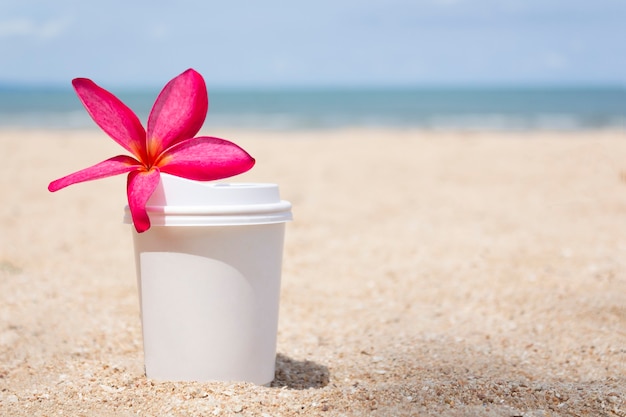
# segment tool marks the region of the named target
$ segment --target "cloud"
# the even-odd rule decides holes
[[[0,39],[4,38],[19,37],[27,37],[46,40],[57,37],[64,33],[72,21],[68,17],[51,19],[43,22],[37,22],[33,19],[21,18],[16,18],[0,21]]]
[[[29,36],[34,32],[35,26],[31,20],[25,19],[14,19],[6,21],[0,21],[0,38],[10,37],[15,36]]]

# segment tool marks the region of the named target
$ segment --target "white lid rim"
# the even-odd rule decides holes
[[[228,227],[239,226],[250,226],[261,225],[282,224],[292,220],[291,219],[279,218],[265,218],[249,219],[243,223],[240,219],[232,219],[225,218],[209,222],[204,218],[184,217],[186,218],[166,218],[151,218],[151,226],[156,227],[188,226],[201,227],[209,227],[224,226]]]
[[[252,218],[243,219],[239,217],[219,216],[221,217],[191,216],[182,216],[178,217],[166,216],[150,216],[151,226],[156,227],[185,226],[207,227],[224,226],[242,226],[265,225],[285,223],[293,220],[292,216],[272,216],[264,217],[260,216]],[[124,224],[132,224],[132,220],[128,214],[124,219]]]
[[[282,213],[290,211],[292,206],[290,202],[286,201],[281,201],[276,203],[264,204],[238,205],[232,205],[182,206],[162,206],[150,205],[145,207],[149,214],[176,215],[204,215],[208,216],[223,215],[248,215],[274,213]]]
[[[194,211],[166,212],[148,211],[150,222],[152,226],[239,226],[269,224],[284,223],[294,220],[291,211],[287,210],[269,212],[263,213],[258,211],[247,213],[227,213],[207,213],[206,210],[193,212]],[[128,206],[125,209],[124,223],[128,224],[132,224],[132,220]]]

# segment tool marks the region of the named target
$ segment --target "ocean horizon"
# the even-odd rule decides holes
[[[535,130],[540,129],[561,130],[626,129],[626,87],[549,87],[429,88],[425,87],[389,88],[318,88],[230,89],[209,87],[209,112],[203,128],[220,127],[276,130],[357,127],[490,130]],[[0,85],[0,127],[15,128],[78,129],[96,127],[71,88],[37,87]],[[159,89],[110,89],[145,122]]]

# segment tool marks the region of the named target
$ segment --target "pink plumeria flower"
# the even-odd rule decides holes
[[[208,109],[208,99],[206,85],[201,75],[191,68],[168,82],[157,98],[149,115],[146,131],[133,111],[112,94],[88,79],[78,78],[72,81],[73,87],[91,117],[102,130],[134,156],[119,155],[49,183],[48,189],[53,192],[76,183],[127,173],[127,193],[129,206],[135,228],[140,233],[150,229],[150,220],[146,210],[146,203],[159,183],[161,172],[193,180],[206,181],[221,179],[242,173],[253,167],[255,161],[246,151],[229,141],[213,137],[194,137],[203,125]]]

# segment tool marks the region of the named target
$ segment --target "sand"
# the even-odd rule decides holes
[[[236,141],[257,158],[257,167],[235,180],[280,183],[282,198],[292,201],[295,220],[287,226],[281,298],[276,379],[270,388],[241,383],[172,383],[147,380],[144,375],[141,330],[130,227],[121,223],[126,196],[124,176],[77,185],[53,194],[45,190],[50,180],[119,153],[121,148],[99,131],[4,130],[0,131],[0,404],[0,416],[506,416],[626,416],[626,131],[555,132],[464,132],[350,129],[308,132],[280,132],[215,129],[209,133]]]

